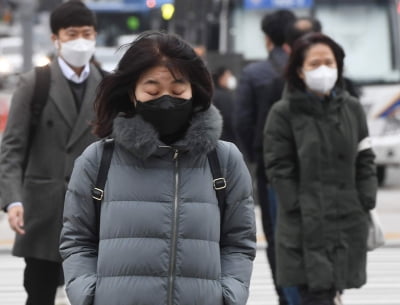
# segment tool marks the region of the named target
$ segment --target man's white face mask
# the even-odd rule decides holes
[[[331,68],[325,65],[322,65],[316,69],[312,70],[306,70],[308,71],[303,70],[304,76],[304,81],[307,87],[311,90],[320,93],[325,94],[330,92],[334,86],[337,80],[338,76],[338,72],[336,68]]]
[[[231,90],[235,90],[237,86],[237,81],[236,77],[232,75],[233,76],[230,76],[227,80],[227,88]]]
[[[74,67],[83,67],[89,62],[95,51],[95,44],[96,44],[95,40],[90,40],[82,38],[77,38],[79,39],[71,40],[66,42],[62,42],[56,41],[56,46],[59,50],[61,57],[69,64]]]

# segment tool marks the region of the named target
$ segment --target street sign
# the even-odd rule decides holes
[[[288,9],[301,8],[309,8],[314,4],[314,0],[244,0],[244,9],[252,10],[255,9],[277,9],[284,8]]]
[[[148,1],[140,0],[124,0],[123,3],[128,4],[141,5],[146,4],[148,7],[147,3],[152,2],[150,3],[155,3],[151,6],[156,7],[160,7],[164,4],[170,4],[174,2],[173,0],[150,0],[152,1],[146,0]]]

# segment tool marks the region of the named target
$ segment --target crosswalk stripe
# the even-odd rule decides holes
[[[400,305],[400,248],[382,248],[368,253],[368,262],[367,271],[368,281],[366,285],[360,289],[354,289],[346,290],[342,297],[343,305]],[[278,302],[274,290],[272,280],[266,258],[265,250],[257,250],[257,255],[255,260],[252,281],[250,288],[250,297],[247,305],[276,305]]]

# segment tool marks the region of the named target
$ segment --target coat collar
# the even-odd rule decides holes
[[[284,51],[282,47],[274,47],[271,51],[268,57],[267,61],[271,63],[275,72],[280,73],[278,74],[283,74],[286,65],[288,61],[288,54]]]
[[[117,117],[114,121],[113,128],[113,136],[116,142],[141,159],[146,159],[150,156],[164,154],[172,148],[187,152],[191,154],[206,154],[216,147],[217,143],[222,131],[222,116],[212,104],[206,111],[196,112],[193,117],[190,125],[184,137],[180,140],[170,146],[168,146],[160,141],[158,133],[151,124],[143,120],[141,116],[137,115],[131,118],[127,118],[122,116]]]
[[[297,113],[301,112],[316,116],[320,116],[328,112],[335,111],[340,108],[344,101],[348,95],[346,91],[339,88],[335,88],[333,93],[328,97],[323,99],[319,97],[314,94],[308,92],[297,90],[291,91],[289,90],[285,91],[286,98],[290,101],[290,108],[292,112]]]

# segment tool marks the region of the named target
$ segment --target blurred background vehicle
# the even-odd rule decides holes
[[[400,84],[400,1],[388,0],[373,1],[367,0],[359,1],[329,0],[315,2],[315,16],[323,23],[323,31],[334,38],[343,46],[346,53],[345,65],[346,69],[345,74],[354,81],[361,89],[361,96],[360,100],[364,107],[367,114],[372,144],[376,157],[378,180],[380,186],[384,184],[387,166],[400,166],[400,117],[399,112]]]
[[[400,0],[382,0],[378,1],[370,0],[290,0],[286,1],[244,0],[242,8],[236,8],[233,12],[233,37],[232,42],[234,51],[243,54],[245,61],[257,60],[265,58],[265,47],[262,39],[253,39],[256,34],[248,35],[255,29],[259,28],[260,21],[267,10],[277,9],[276,3],[281,2],[280,8],[292,8],[298,16],[314,16],[322,23],[323,32],[332,37],[343,46],[346,53],[345,64],[345,75],[353,81],[359,88],[361,93],[360,100],[366,112],[374,151],[375,151],[379,184],[384,185],[387,166],[400,166],[400,19]]]
[[[16,76],[16,74],[23,72],[23,59],[22,52],[23,42],[21,37],[5,37],[0,39],[0,72],[2,83],[7,82],[11,78]],[[39,49],[36,46],[33,56],[32,60],[34,66],[44,66],[50,62],[49,56],[42,51],[35,51]]]
[[[124,52],[124,48],[111,47],[100,46],[96,47],[94,58],[97,64],[104,70],[108,72],[112,72],[116,67],[118,63]]]
[[[4,132],[6,125],[6,121],[7,123],[9,109],[11,97],[11,93],[1,92],[0,93],[0,143],[1,141],[3,132]]]

